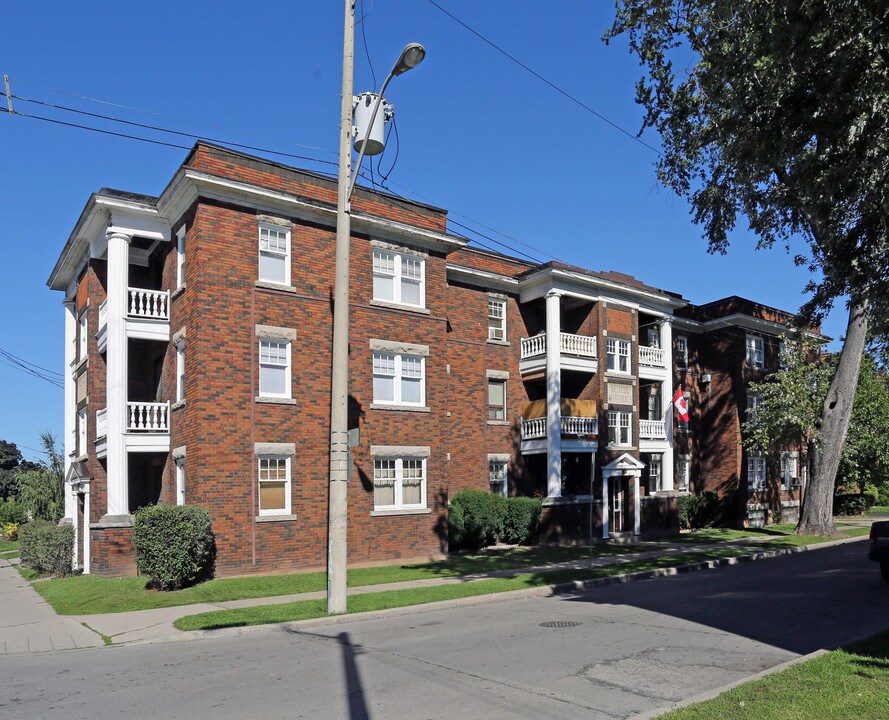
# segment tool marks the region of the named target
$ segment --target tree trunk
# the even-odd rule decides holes
[[[804,496],[796,533],[807,535],[836,535],[833,524],[833,500],[836,476],[850,423],[862,356],[864,351],[868,322],[868,302],[855,299],[851,304],[845,340],[836,370],[822,408],[821,421],[810,463],[811,472]]]

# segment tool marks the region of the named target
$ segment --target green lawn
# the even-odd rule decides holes
[[[0,540],[0,557],[4,556],[8,553],[12,551],[18,551],[19,547],[19,541],[12,541]]]
[[[786,546],[799,546],[827,542],[837,538],[815,536],[793,535],[795,524],[789,523],[782,523],[761,528],[739,529],[717,528],[708,528],[682,533],[676,542],[689,543],[713,543],[733,540],[754,539],[761,541],[765,540],[769,545]],[[858,537],[869,534],[869,527],[842,527],[837,523],[837,529],[840,534],[846,537]]]
[[[884,633],[868,640],[831,653],[756,681],[746,683],[711,700],[674,711],[661,717],[665,720],[773,720],[884,720],[889,717],[889,633]]]
[[[622,564],[581,570],[557,570],[523,574],[508,578],[487,579],[455,584],[353,595],[348,598],[348,612],[352,613],[386,609],[524,589],[581,580],[606,577],[653,569],[673,567],[690,563],[736,556],[747,552],[740,548],[715,548],[709,551],[692,552],[631,561]],[[326,600],[309,601],[208,612],[184,617],[175,621],[174,626],[181,630],[213,629],[294,621],[327,616]]]
[[[881,505],[875,505],[865,514],[889,514],[889,506]]]

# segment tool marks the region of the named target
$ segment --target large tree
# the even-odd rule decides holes
[[[889,317],[889,37],[889,5],[883,0],[796,0],[617,0],[615,21],[605,40],[625,35],[645,70],[637,86],[637,100],[646,108],[643,126],[659,132],[664,150],[656,164],[659,181],[690,201],[693,219],[702,225],[711,252],[725,252],[739,216],[745,216],[761,247],[784,246],[789,249],[794,238],[804,238],[809,249],[795,258],[811,268],[810,297],[801,312],[816,323],[836,302],[848,303],[849,316],[844,345],[820,414],[808,487],[796,532],[811,534],[831,534],[834,482],[851,415],[857,380],[868,329],[882,335]]]

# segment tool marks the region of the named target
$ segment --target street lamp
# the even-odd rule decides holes
[[[345,0],[344,46],[337,203],[331,384],[329,504],[327,587],[328,613],[344,613],[347,608],[347,527],[349,455],[348,440],[349,286],[350,225],[349,202],[367,146],[367,137],[371,130],[385,90],[392,77],[400,75],[420,63],[426,54],[423,46],[413,42],[406,46],[384,82],[371,115],[354,173],[351,172],[351,149],[353,117],[354,23],[354,0]]]

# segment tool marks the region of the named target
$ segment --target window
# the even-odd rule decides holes
[[[648,388],[647,401],[647,419],[652,420],[662,420],[663,418],[661,407],[660,387],[653,385]]]
[[[648,327],[646,330],[646,335],[647,343],[648,347],[656,348],[660,348],[660,335],[659,328],[655,327]]]
[[[627,446],[631,445],[632,440],[631,431],[631,413],[616,411],[608,411],[608,445]]]
[[[488,420],[502,421],[506,419],[506,381],[501,379],[495,379],[489,378],[487,382],[487,396]]]
[[[676,366],[680,369],[687,369],[688,367],[689,356],[688,351],[688,338],[685,336],[678,336],[675,338],[676,356]]]
[[[797,453],[793,452],[783,452],[781,455],[781,466],[780,470],[781,476],[781,483],[783,487],[788,488],[799,486],[798,457]]]
[[[755,393],[748,391],[747,398],[747,421],[755,423],[757,420],[757,411],[761,404],[761,396]]]
[[[291,398],[291,393],[291,349],[289,341],[268,339],[260,339],[259,348],[259,395],[265,397]]]
[[[662,480],[662,455],[657,454],[649,455],[649,493],[656,492],[663,489],[661,486]]]
[[[279,226],[259,225],[259,280],[287,285],[290,283],[290,254],[291,232]]]
[[[258,460],[259,466],[259,515],[289,515],[291,511],[291,460],[289,456],[260,456]]]
[[[507,494],[507,461],[502,459],[489,459],[488,466],[489,478],[491,493],[495,495],[500,495],[505,497]]]
[[[373,253],[373,298],[377,300],[421,307],[425,306],[424,287],[425,260],[420,257],[406,255],[374,248]]]
[[[422,458],[383,458],[374,460],[374,510],[426,508],[426,460]]]
[[[175,461],[176,493],[176,505],[184,505],[186,501],[185,498],[185,458],[180,458]]]
[[[87,454],[87,413],[86,406],[77,411],[77,442],[76,455],[81,456]]]
[[[625,373],[630,373],[630,368],[629,362],[630,342],[612,338],[608,338],[606,343],[607,365],[607,370],[612,372]]]
[[[88,349],[88,315],[86,310],[80,316],[78,322],[78,361],[80,361],[87,357]]]
[[[763,337],[756,335],[746,335],[746,363],[748,367],[760,369],[764,367]]]
[[[747,465],[748,483],[748,489],[752,491],[764,490],[766,487],[766,460],[759,452],[752,451],[748,453]]]
[[[182,287],[185,283],[185,239],[186,229],[184,225],[177,231],[177,287]]]
[[[185,345],[183,341],[176,345],[176,401],[181,403],[185,398]]]
[[[677,459],[677,470],[678,490],[687,492],[689,490],[690,482],[690,457],[687,455],[679,455]]]
[[[788,356],[794,352],[795,346],[794,341],[781,338],[779,348],[779,365],[781,369],[786,369],[788,366]]]
[[[506,341],[506,300],[488,298],[488,340]]]
[[[395,353],[373,352],[373,403],[411,405],[422,406],[425,402],[425,361],[423,357]]]

